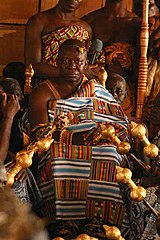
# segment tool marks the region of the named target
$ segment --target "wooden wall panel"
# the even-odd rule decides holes
[[[0,23],[26,23],[26,22],[29,17],[37,12],[38,12],[38,8],[39,0],[24,0],[26,1],[20,0],[0,0]]]
[[[46,10],[55,6],[58,2],[58,0],[52,0],[48,1],[44,0],[41,0],[41,11]]]
[[[4,65],[11,61],[24,61],[24,38],[25,26],[16,26],[12,25],[8,26],[0,25],[0,65]]]

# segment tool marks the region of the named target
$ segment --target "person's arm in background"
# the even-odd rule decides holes
[[[44,24],[45,19],[42,18],[44,17],[34,16],[29,19],[26,27],[25,38],[25,48],[24,46],[25,53],[25,63],[27,67],[30,63],[31,65],[32,63],[35,74],[36,77],[45,78],[49,78],[58,76],[59,72],[59,68],[46,63],[42,63],[42,50],[41,35],[43,30]]]
[[[14,95],[10,95],[10,99],[11,100],[7,101],[7,95],[6,93],[2,93],[2,106],[3,117],[0,132],[0,162],[3,163],[4,163],[5,160],[8,152],[10,141],[10,137],[13,120],[14,117],[20,108],[18,97]]]

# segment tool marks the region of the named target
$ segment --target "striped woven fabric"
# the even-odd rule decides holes
[[[91,146],[93,145],[81,145],[79,144],[73,145],[72,142],[54,141],[49,152],[41,158],[39,162],[37,178],[39,187],[43,197],[44,203],[43,214],[50,219],[57,220],[89,219],[96,218],[115,224],[122,224],[124,213],[124,205],[119,186],[116,180],[116,165],[120,165],[122,161],[122,157],[117,152],[115,146],[109,145],[105,142],[101,145]],[[100,85],[92,81],[84,81],[75,94],[68,99],[62,99],[49,103],[49,113],[50,121],[53,121],[59,114],[72,115],[69,127],[67,129],[67,133],[77,133],[81,136],[85,132],[96,128],[101,123],[114,125],[118,134],[122,140],[126,140],[127,136],[127,120],[121,108],[114,99],[111,94]]]

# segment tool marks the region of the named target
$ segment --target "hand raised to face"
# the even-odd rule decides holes
[[[13,118],[18,111],[20,110],[20,106],[19,101],[17,96],[12,94],[7,95],[4,91],[2,94],[2,99],[1,108],[3,115],[3,117],[9,118],[7,117]]]

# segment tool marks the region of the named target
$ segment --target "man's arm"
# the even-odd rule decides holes
[[[45,19],[44,18],[39,16],[40,15],[35,15],[29,19],[26,27],[25,38],[25,48],[24,46],[25,54],[25,63],[27,67],[30,64],[32,64],[35,72],[35,76],[40,77],[42,77],[49,78],[58,76],[59,72],[59,70],[58,68],[53,66],[46,63],[42,63],[42,50],[41,35],[44,27],[44,23]]]
[[[4,163],[5,160],[8,152],[10,141],[10,137],[13,120],[13,119],[15,115],[18,111],[20,108],[19,102],[17,96],[11,95],[10,94],[10,99],[7,103],[7,96],[4,92],[2,95],[2,98],[3,96],[2,102],[3,120],[2,121],[0,133],[0,162]]]
[[[29,104],[28,108],[29,114],[29,121],[32,129],[33,128],[39,124],[45,124],[49,122],[48,115],[48,101],[53,98],[51,91],[47,88],[49,87],[43,83],[41,84],[32,90],[29,100]]]

